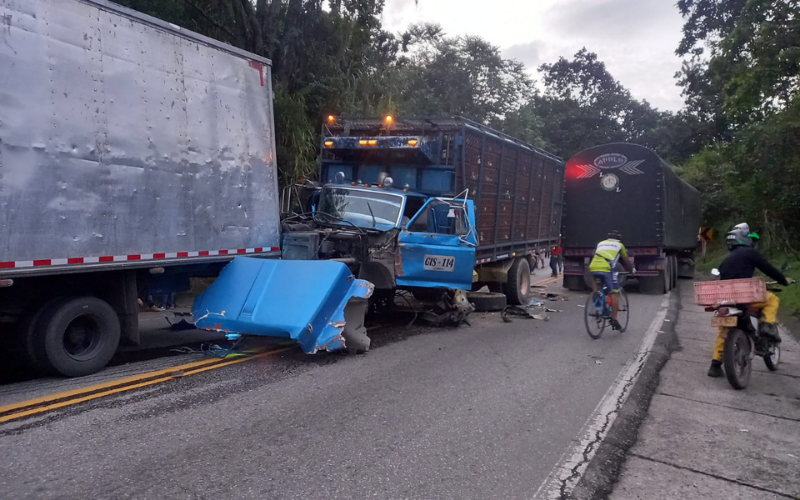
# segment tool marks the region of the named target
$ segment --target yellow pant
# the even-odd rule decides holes
[[[765,302],[752,305],[761,310],[763,315],[762,321],[769,323],[776,323],[778,310],[780,301],[777,295],[767,291],[767,298]],[[718,361],[722,361],[725,340],[727,336],[728,328],[720,327],[718,333],[715,343],[713,355],[712,359]]]

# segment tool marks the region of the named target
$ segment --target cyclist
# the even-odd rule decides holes
[[[744,279],[753,277],[756,268],[782,285],[787,286],[792,280],[786,277],[776,268],[767,261],[754,247],[759,238],[758,234],[751,231],[747,223],[737,224],[726,236],[726,243],[730,252],[719,267],[721,280]],[[752,305],[762,311],[763,319],[759,327],[759,333],[771,337],[776,344],[781,342],[776,323],[780,299],[774,294],[768,291],[766,302]],[[711,365],[708,372],[709,377],[721,377],[725,374],[722,369],[722,363],[724,344],[728,329],[720,326],[714,348]]]
[[[608,239],[601,241],[597,246],[592,260],[590,264],[589,269],[593,276],[600,279],[607,289],[612,308],[612,317],[610,323],[613,330],[621,330],[621,326],[617,319],[619,307],[619,292],[618,273],[615,269],[620,260],[627,271],[633,271],[633,265],[628,257],[626,249],[622,241],[622,236],[619,231],[613,230],[608,235]],[[597,280],[594,280],[594,291],[598,291]]]

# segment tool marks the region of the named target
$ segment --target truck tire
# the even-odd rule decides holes
[[[39,331],[43,316],[56,304],[64,300],[63,298],[55,298],[46,302],[35,311],[27,317],[21,326],[21,332],[24,339],[25,347],[26,363],[37,372],[48,372],[48,365],[41,356],[40,351],[36,349],[36,344],[37,332]]]
[[[486,292],[467,292],[467,299],[475,308],[475,312],[483,312],[500,311],[506,308],[507,302],[506,295],[500,293]]]
[[[565,275],[563,281],[563,287],[571,291],[583,291],[587,289],[586,284],[583,276],[569,275]]]
[[[100,371],[111,359],[115,353],[120,341],[120,323],[115,311],[108,303],[95,297],[83,297],[62,299],[50,304],[42,313],[32,335],[34,357],[48,372],[70,377],[84,376]]]
[[[512,265],[508,272],[508,277],[505,286],[505,292],[508,304],[517,305],[527,305],[531,299],[530,276],[530,267],[526,258],[517,258]]]
[[[659,276],[648,276],[639,278],[639,284],[640,292],[647,295],[661,295],[666,293],[667,281],[667,277],[664,271],[659,271]]]
[[[673,277],[672,278],[673,282],[672,289],[676,288],[678,285],[679,274],[678,272],[679,268],[679,264],[678,259],[676,255],[672,255],[672,273]]]
[[[594,284],[594,279],[593,274],[589,271],[588,267],[584,272],[583,276],[582,277],[585,289],[593,290]]]

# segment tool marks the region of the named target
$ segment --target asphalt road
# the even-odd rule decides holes
[[[599,341],[590,339],[583,326],[583,295],[573,294],[567,302],[550,303],[564,313],[552,313],[548,322],[518,319],[506,325],[497,314],[474,314],[470,328],[378,332],[373,336],[376,348],[363,357],[332,354],[311,357],[295,350],[68,407],[56,413],[0,424],[0,495],[4,498],[183,498],[334,499],[343,498],[531,499],[564,457],[576,445],[589,418],[639,346],[664,297],[631,294],[632,319],[627,333],[607,332]]]

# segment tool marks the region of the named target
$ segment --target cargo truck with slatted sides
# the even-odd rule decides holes
[[[567,161],[562,231],[564,255],[564,287],[573,290],[582,290],[592,285],[588,267],[597,244],[607,237],[609,230],[619,230],[623,236],[623,242],[634,263],[637,272],[624,278],[638,281],[640,291],[647,294],[663,294],[674,288],[679,277],[692,278],[694,273],[694,252],[697,246],[701,217],[701,195],[696,189],[678,177],[671,167],[653,151],[640,145],[625,143],[613,143],[592,147],[575,155]]]
[[[356,275],[375,284],[375,298],[393,296],[395,289],[410,289],[417,297],[430,296],[431,289],[467,289],[488,286],[495,292],[504,292],[510,304],[528,304],[531,295],[530,276],[534,264],[533,253],[555,245],[559,238],[565,163],[560,158],[532,145],[462,117],[386,117],[370,119],[329,116],[322,128],[320,181],[312,198],[314,225],[292,218],[283,220],[283,258],[333,258],[348,262]],[[470,210],[460,208],[466,200]]]
[[[236,255],[280,257],[279,198],[273,124],[270,61],[104,0],[0,0],[0,305],[0,334],[5,350],[14,349],[36,367],[47,372],[76,377],[98,371],[112,358],[119,343],[139,343],[137,296],[144,292],[174,291],[186,288],[191,276],[213,276]]]

